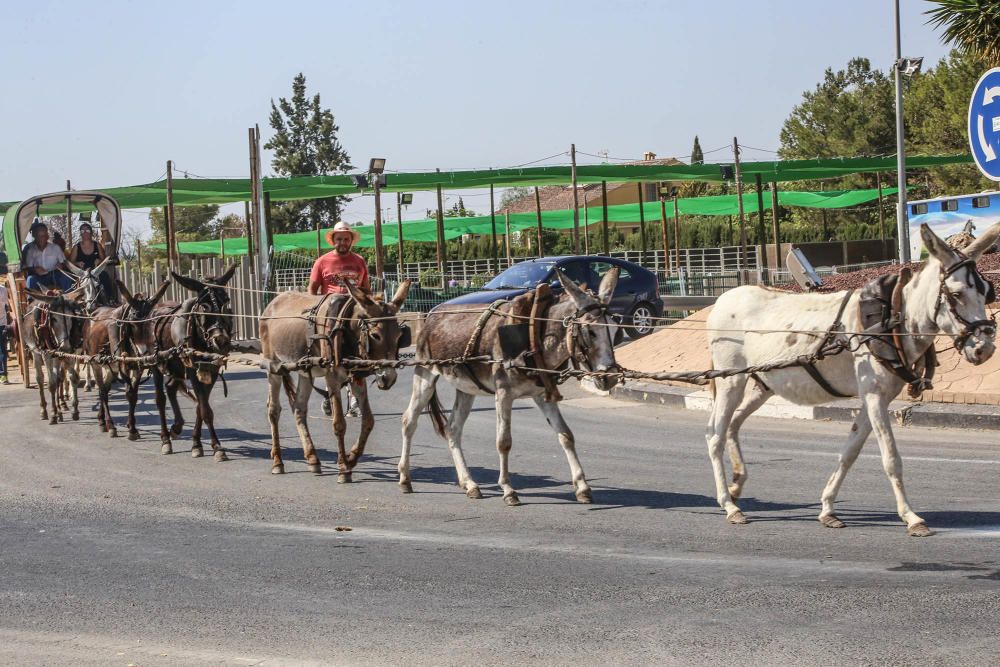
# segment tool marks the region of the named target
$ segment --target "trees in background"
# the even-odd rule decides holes
[[[942,30],[942,41],[953,45],[969,56],[980,59],[991,67],[1000,65],[1000,19],[1000,4],[993,0],[930,0],[935,6],[923,12],[929,17],[928,23]]]

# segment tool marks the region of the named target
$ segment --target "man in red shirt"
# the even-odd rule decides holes
[[[360,289],[371,291],[367,264],[363,257],[351,251],[352,246],[360,238],[360,234],[346,223],[342,221],[336,223],[333,229],[326,234],[326,242],[334,249],[317,259],[311,271],[308,292],[313,295],[326,294],[347,294],[348,291],[342,280],[348,279]],[[348,415],[357,417],[360,413],[352,391],[348,391]],[[332,414],[329,398],[323,401],[323,410],[328,415]],[[359,384],[365,381],[360,378],[356,378],[351,381]],[[329,391],[336,390],[330,386]]]
[[[341,220],[326,236],[326,242],[334,249],[317,259],[311,271],[308,289],[310,294],[347,294],[347,290],[343,283],[343,279],[348,279],[359,288],[369,292],[370,288],[367,264],[363,257],[351,251],[352,246],[360,238],[360,234],[346,223]]]

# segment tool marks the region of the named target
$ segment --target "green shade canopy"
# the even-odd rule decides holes
[[[877,189],[814,192],[798,191],[778,191],[780,206],[828,209],[848,208],[876,200],[880,196]],[[677,199],[680,215],[721,216],[738,215],[738,204],[736,194]],[[489,215],[460,218],[444,218],[445,239],[449,240],[468,234],[491,235],[493,222]],[[317,234],[314,230],[294,233],[274,235],[274,251],[315,250],[317,246]],[[403,223],[404,242],[436,242],[436,220],[428,219]],[[608,219],[611,224],[633,224],[640,221],[640,204],[609,205]],[[542,211],[542,227],[549,229],[564,230],[573,228],[573,209]],[[221,254],[220,240],[178,242],[180,254]],[[509,216],[511,231],[522,231],[537,228],[537,213],[516,213]],[[244,255],[247,251],[247,240],[243,238],[225,239],[225,255]],[[374,247],[374,224],[354,227],[362,235],[356,247]],[[661,213],[659,201],[642,203],[642,211],[647,222],[659,220]],[[601,207],[593,207],[580,211],[580,220],[593,224],[602,222],[603,211]],[[390,245],[398,243],[398,229],[396,223],[384,223],[383,228],[383,244]],[[751,214],[757,210],[756,193],[744,193],[743,200],[745,211]],[[506,228],[505,216],[498,214],[496,218],[497,232],[503,234]],[[320,249],[331,249],[324,239],[328,228],[320,231]],[[883,196],[895,195],[897,188],[883,188]],[[771,210],[770,197],[764,197],[764,210]],[[672,202],[668,203],[668,216],[673,217]],[[153,244],[153,248],[166,249],[166,244]]]
[[[386,173],[384,191],[405,192],[433,190],[439,185],[448,190],[469,188],[561,185],[571,184],[571,166],[552,166],[503,169]],[[852,174],[896,170],[896,157],[873,158],[842,158],[741,163],[741,170],[745,183],[752,183],[758,174],[765,183],[841,177]],[[723,182],[719,164],[668,165],[652,164],[603,164],[577,167],[579,183],[620,182],[694,181]],[[306,200],[359,193],[350,175],[262,178],[264,192],[268,193],[272,201]],[[250,179],[173,179],[173,195],[175,207],[202,204],[222,204],[250,200]],[[144,185],[109,188],[99,190],[117,200],[123,209],[161,207],[166,205],[166,180]],[[972,164],[971,154],[945,156],[907,156],[907,168],[914,169],[955,164]],[[57,205],[42,210],[42,214],[58,214],[62,212]],[[16,202],[0,203],[1,213]]]

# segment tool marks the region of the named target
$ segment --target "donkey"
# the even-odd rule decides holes
[[[195,294],[179,304],[173,303],[164,304],[153,313],[156,318],[156,349],[165,350],[179,347],[190,348],[199,352],[227,355],[231,350],[233,315],[226,286],[232,278],[237,267],[234,263],[221,276],[208,276],[202,281],[170,272],[174,280]],[[155,389],[155,396],[160,422],[161,454],[173,453],[171,435],[179,436],[183,429],[184,421],[177,399],[177,392],[182,391],[191,397],[185,382],[190,381],[197,407],[193,429],[191,455],[195,458],[202,457],[204,453],[201,437],[203,423],[207,426],[215,461],[220,462],[229,460],[219,440],[214,425],[214,411],[210,403],[211,393],[221,374],[222,366],[216,362],[191,360],[175,356],[165,360],[151,370]],[[174,417],[174,423],[168,432],[166,421],[166,401],[169,397]]]
[[[272,440],[272,474],[284,474],[278,427],[281,412],[280,393],[284,385],[303,447],[304,456],[310,472],[321,473],[321,465],[307,424],[309,399],[315,378],[325,377],[333,414],[333,429],[338,445],[338,483],[352,482],[352,472],[363,454],[374,420],[364,380],[372,372],[348,369],[336,362],[346,357],[374,360],[397,360],[399,348],[408,346],[408,328],[399,325],[397,314],[404,304],[412,281],[402,281],[390,302],[374,298],[345,279],[348,295],[310,295],[298,292],[282,292],[269,304],[260,317],[260,329],[263,366],[268,372],[269,392],[267,401]],[[347,383],[361,410],[361,428],[356,442],[348,454],[345,450],[346,421],[339,391]],[[328,367],[299,368],[297,387],[293,387],[288,371],[282,365],[295,363],[305,357],[320,357],[335,362]],[[379,389],[388,390],[395,384],[397,373],[395,368],[381,368],[374,372]]]
[[[132,295],[124,284],[118,281],[118,289],[124,299],[124,303],[116,307],[103,306],[96,309],[87,325],[83,345],[84,352],[88,355],[102,355],[139,357],[149,355],[155,344],[153,311],[170,283],[166,280],[151,297],[147,298],[140,294]],[[111,415],[109,401],[112,384],[117,377],[125,381],[128,406],[127,428],[129,440],[135,441],[141,438],[135,422],[135,410],[138,399],[138,390],[144,367],[137,362],[109,362],[98,358],[89,362],[97,383],[99,394],[98,422],[102,432],[108,432],[111,437],[118,437],[117,428]]]
[[[81,291],[62,294],[44,294],[28,290],[33,306],[22,316],[21,329],[25,347],[31,353],[35,369],[40,401],[40,418],[54,425],[63,419],[59,398],[59,393],[65,377],[69,375],[72,412],[72,420],[79,420],[78,394],[79,378],[76,361],[57,357],[53,353],[73,353],[81,350],[86,315],[81,304]],[[46,383],[52,400],[52,413],[49,417],[45,395]],[[42,368],[46,368],[46,379],[43,383]]]
[[[82,269],[76,266],[71,262],[66,263],[68,270],[76,279],[76,285],[73,291],[81,290],[81,301],[84,313],[89,316],[100,306],[114,306],[119,304],[111,300],[110,295],[106,294],[102,287],[101,278],[105,271],[110,269],[111,258],[105,258],[96,266],[90,269]],[[86,369],[87,378],[85,385],[86,391],[90,392],[95,384],[91,367],[87,364]]]
[[[818,404],[830,401],[833,396],[859,397],[863,400],[838,463],[823,492],[819,520],[825,527],[840,528],[845,524],[834,514],[834,503],[846,475],[873,428],[880,448],[882,463],[895,495],[898,516],[906,523],[908,535],[921,537],[932,534],[925,521],[913,511],[904,490],[901,459],[897,449],[887,406],[907,383],[916,392],[918,380],[909,361],[902,365],[907,369],[896,372],[877,354],[879,342],[863,343],[864,337],[851,335],[866,328],[857,293],[797,294],[746,285],[721,295],[707,321],[713,368],[744,368],[774,360],[776,350],[785,350],[781,358],[811,354],[827,340],[842,342],[848,349],[817,361],[812,368],[798,367],[715,380],[712,413],[705,433],[719,502],[731,524],[743,524],[747,520],[733,500],[741,495],[747,476],[739,441],[739,429],[747,418],[774,394],[799,404]],[[980,365],[994,354],[995,322],[987,317],[985,305],[993,299],[992,286],[978,273],[974,261],[1000,237],[1000,224],[993,226],[962,253],[951,248],[924,225],[919,229],[929,259],[904,287],[894,290],[895,333],[885,343],[903,360],[921,360],[931,350],[938,332],[949,336],[968,362]],[[727,486],[721,452],[727,445],[733,468],[732,484]],[[827,330],[828,334],[801,333]]]
[[[521,503],[510,481],[508,459],[512,444],[510,427],[513,400],[531,396],[555,432],[568,460],[576,498],[581,503],[592,503],[592,492],[576,453],[574,436],[558,408],[558,397],[551,387],[541,385],[523,368],[487,362],[472,362],[455,366],[446,365],[416,366],[410,402],[402,417],[402,451],[398,467],[400,488],[405,493],[411,493],[410,449],[420,413],[429,405],[436,432],[447,440],[454,461],[459,483],[469,498],[483,498],[479,487],[470,475],[461,446],[462,431],[476,395],[494,395],[497,421],[496,445],[500,459],[499,483],[506,505],[515,506]],[[546,369],[562,369],[572,363],[592,371],[607,372],[617,369],[613,347],[623,332],[619,322],[608,315],[607,309],[618,280],[618,269],[614,268],[603,277],[596,296],[580,287],[557,269],[557,276],[564,290],[550,307],[539,336],[540,360]],[[430,312],[417,342],[416,361],[476,355],[479,349],[497,359],[504,357],[499,329],[515,304],[494,304],[487,306],[442,306]],[[455,387],[456,395],[450,418],[446,424],[436,392],[436,383],[442,375]],[[608,391],[614,383],[607,375],[599,375],[593,380],[599,389]]]

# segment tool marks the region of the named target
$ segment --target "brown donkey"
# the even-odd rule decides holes
[[[476,395],[494,395],[497,421],[496,446],[500,456],[499,482],[506,504],[513,506],[521,504],[510,482],[508,460],[512,444],[510,426],[513,400],[531,396],[557,434],[569,463],[576,497],[580,503],[592,502],[592,494],[575,450],[575,440],[558,407],[558,393],[542,373],[535,376],[516,364],[474,363],[469,364],[416,366],[410,403],[402,417],[403,446],[398,468],[400,485],[404,493],[412,492],[409,463],[411,443],[419,416],[429,404],[437,432],[447,439],[461,486],[470,498],[482,498],[478,484],[472,479],[461,448],[462,431]],[[562,369],[572,365],[591,371],[610,371],[617,368],[613,349],[623,330],[607,312],[607,305],[614,293],[619,271],[615,267],[604,276],[596,296],[579,287],[561,272],[556,272],[565,291],[550,305],[545,316],[532,317],[528,328],[538,327],[521,338],[530,340],[534,352],[530,368]],[[549,296],[547,284],[513,301],[490,304],[445,306],[435,309],[428,316],[417,342],[416,361],[485,355],[495,359],[509,359],[515,355],[505,353],[503,324],[523,325],[529,318],[525,306],[537,313],[535,304]],[[456,395],[450,418],[446,424],[436,395],[436,383],[442,375],[455,387]],[[615,383],[606,375],[594,379],[598,389],[607,390]]]
[[[68,375],[70,379],[70,392],[73,420],[79,420],[78,397],[79,376],[76,361],[56,357],[53,352],[70,353],[79,352],[82,346],[86,316],[80,290],[64,294],[50,295],[29,291],[34,303],[24,315],[20,324],[25,346],[32,356],[39,391],[41,419],[49,419],[50,425],[62,420],[61,404],[59,394],[63,387],[63,380]],[[46,383],[51,396],[52,406],[51,418],[49,417],[45,395]],[[42,368],[46,369],[46,378],[43,382]]]
[[[203,281],[173,273],[173,279],[195,295],[180,303],[167,303],[156,309],[156,349],[160,351],[182,347],[205,353],[226,355],[231,351],[233,314],[226,286],[233,276],[237,267],[234,263],[222,276],[206,277]],[[189,381],[197,404],[195,421],[192,432],[192,457],[202,457],[204,452],[201,438],[203,422],[207,428],[214,453],[213,459],[218,462],[227,460],[227,456],[218,438],[214,424],[214,411],[210,403],[211,393],[220,376],[222,366],[216,362],[189,360],[174,355],[150,370],[154,381],[155,397],[160,420],[161,454],[172,454],[171,434],[177,437],[182,432],[184,421],[177,399],[177,392],[182,389],[186,394],[185,382]],[[174,416],[174,422],[169,432],[166,423],[166,401],[169,397]]]
[[[99,307],[95,309],[92,319],[86,324],[83,345],[84,353],[88,355],[140,357],[152,353],[155,344],[153,311],[170,283],[166,280],[151,297],[147,298],[140,294],[132,295],[124,284],[118,281],[117,285],[124,302],[118,307]],[[111,415],[109,401],[111,386],[116,377],[125,381],[128,406],[127,430],[129,440],[138,440],[140,435],[135,422],[135,410],[138,398],[138,390],[144,367],[136,361],[121,362],[96,359],[90,362],[99,391],[99,407],[98,418],[101,431],[109,433],[111,437],[118,437],[117,429]]]
[[[387,303],[372,296],[345,280],[350,295],[310,295],[298,292],[285,292],[278,295],[262,313],[260,328],[263,365],[268,372],[268,409],[272,438],[272,474],[284,473],[278,429],[281,410],[280,393],[284,383],[303,447],[305,460],[313,473],[321,473],[321,466],[307,424],[309,399],[315,378],[325,377],[333,410],[333,428],[338,444],[339,482],[350,482],[353,469],[362,455],[374,422],[364,380],[372,371],[353,371],[337,365],[299,370],[297,388],[293,388],[288,370],[282,368],[282,364],[293,364],[304,357],[319,357],[335,361],[349,357],[374,360],[396,360],[400,347],[408,346],[408,329],[400,325],[396,316],[405,301],[410,285],[408,280],[401,283],[392,300]],[[346,421],[339,390],[348,383],[362,411],[361,429],[356,443],[348,454],[345,450]],[[398,377],[395,368],[375,370],[377,387],[384,390],[392,387]]]

